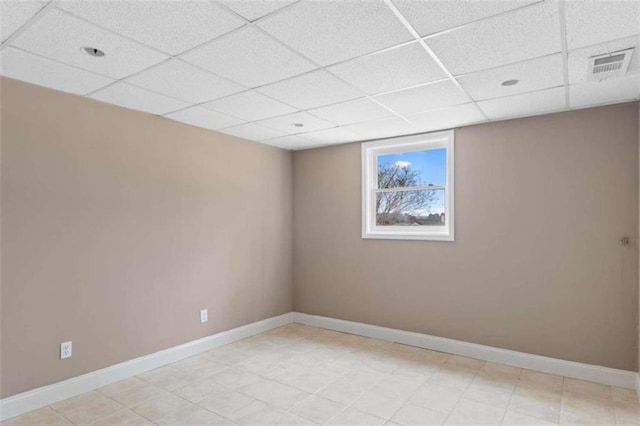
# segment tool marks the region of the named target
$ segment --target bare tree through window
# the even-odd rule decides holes
[[[378,189],[387,190],[377,192],[376,203],[376,225],[415,225],[444,225],[444,213],[433,212],[433,207],[441,203],[443,189],[406,189],[412,187],[422,187],[435,186],[421,181],[421,172],[413,167],[411,163],[400,161],[396,162],[381,164],[378,168]],[[394,187],[400,189],[394,191]]]

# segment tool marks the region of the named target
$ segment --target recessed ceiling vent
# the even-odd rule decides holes
[[[589,60],[588,81],[597,81],[624,76],[628,68],[634,48],[627,49],[602,55],[591,56]]]

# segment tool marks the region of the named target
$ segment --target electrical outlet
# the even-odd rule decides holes
[[[200,322],[203,323],[207,322],[208,320],[208,310],[206,309],[204,309],[200,311]]]
[[[72,343],[73,342],[69,341],[68,342],[64,342],[60,344],[60,359],[70,358],[72,355]]]

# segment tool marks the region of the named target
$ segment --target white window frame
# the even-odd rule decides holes
[[[455,189],[454,184],[454,130],[413,136],[386,139],[362,144],[362,239],[371,239],[427,240],[434,241],[454,241],[454,219],[455,215],[454,206]],[[444,186],[437,186],[435,189],[444,189],[445,195],[444,203],[445,207],[445,223],[444,227],[436,226],[377,226],[376,221],[376,194],[379,190],[377,179],[377,159],[379,155],[397,153],[421,151],[439,148],[446,148],[446,182]],[[432,185],[425,187],[414,187],[418,189],[434,189]]]

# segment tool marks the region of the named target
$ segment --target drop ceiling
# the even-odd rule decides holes
[[[197,0],[193,1],[81,0],[0,0],[0,74],[17,79],[286,149],[301,149],[458,127],[472,124],[631,101],[640,99],[640,0],[489,0],[485,1],[363,0]],[[625,77],[599,82],[587,82],[589,56],[636,47]],[[81,47],[95,47],[107,53],[103,58],[92,57],[81,51]],[[503,80],[520,80],[514,86],[501,86]]]

